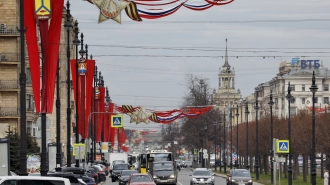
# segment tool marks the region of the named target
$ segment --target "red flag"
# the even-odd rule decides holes
[[[91,112],[94,112],[94,109],[91,110],[91,106],[93,98],[92,99],[93,91],[93,81],[95,65],[95,60],[86,60],[87,64],[86,82],[86,111],[85,120],[86,120],[85,124],[85,128],[89,128],[89,120],[91,116],[90,117]],[[85,129],[86,133],[85,134],[86,137],[88,137],[88,129]]]
[[[96,140],[98,143],[101,139],[101,134],[103,129],[104,131],[103,125],[103,121],[104,113],[103,115],[104,110],[105,92],[105,87],[99,87],[100,93],[99,99],[98,102],[99,102],[98,104],[99,108],[98,106],[98,112],[100,112],[97,116],[98,120],[97,124],[98,124],[97,134],[97,138]]]

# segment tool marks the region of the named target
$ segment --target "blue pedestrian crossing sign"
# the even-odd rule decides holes
[[[124,120],[123,115],[111,115],[111,127],[118,128],[120,128],[124,126]]]
[[[277,140],[276,143],[276,152],[279,153],[289,153],[289,140]]]

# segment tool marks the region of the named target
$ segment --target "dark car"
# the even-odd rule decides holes
[[[48,176],[55,177],[60,177],[69,179],[71,185],[82,185],[82,184],[78,179],[75,174],[74,174],[70,172],[50,172],[46,175]]]
[[[175,184],[177,183],[177,179],[178,173],[176,169],[175,164],[171,161],[160,161],[158,162],[154,162],[152,168],[151,172],[150,172],[156,184]]]
[[[87,170],[86,173],[86,175],[92,178],[94,178],[94,180],[96,183],[97,184],[101,182],[100,178],[98,176],[97,172],[92,170]]]
[[[232,169],[228,175],[227,176],[227,185],[252,185],[253,183],[251,175],[249,170],[243,169]]]
[[[109,174],[109,168],[110,164],[108,162],[104,161],[94,161],[94,164],[101,164],[101,165],[104,170],[106,174],[107,177]]]
[[[92,184],[98,183],[97,178],[95,175],[96,174],[91,174],[87,172],[86,171],[84,168],[74,167],[64,167],[60,170],[63,172],[70,172],[76,175],[77,178],[82,179],[85,183],[89,185],[94,185]]]
[[[101,167],[96,165],[91,166],[88,170],[89,171],[93,171],[97,173],[99,178],[99,182],[102,182],[100,181],[105,182],[106,180],[106,175],[105,173]]]
[[[129,170],[129,164],[125,163],[118,163],[114,165],[112,171],[111,176],[112,182],[115,182],[119,177],[123,169],[124,170]]]
[[[128,181],[128,178],[129,180],[131,174],[136,173],[138,172],[135,170],[122,170],[122,171],[119,178],[119,185],[126,185]]]
[[[215,185],[215,181],[214,174],[211,170],[204,168],[197,168],[190,174],[191,178],[190,181],[190,185],[205,184],[211,185]]]

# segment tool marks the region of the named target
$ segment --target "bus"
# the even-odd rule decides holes
[[[150,167],[153,162],[164,161],[174,161],[173,155],[172,153],[167,151],[168,150],[151,150],[150,152],[143,154],[139,154],[138,159],[138,172],[141,173],[147,173]]]

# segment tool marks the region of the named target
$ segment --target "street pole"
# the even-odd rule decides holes
[[[273,120],[272,111],[272,107],[274,104],[273,100],[271,99],[273,98],[272,93],[272,89],[270,92],[270,101],[268,103],[270,107],[270,130],[271,134],[270,135],[270,157],[271,157],[270,161],[271,177],[271,184],[274,184],[273,164],[273,156],[274,158],[273,153]]]
[[[26,176],[28,175],[27,170],[27,162],[26,139],[26,86],[26,81],[25,60],[25,39],[24,18],[24,0],[20,0],[20,53],[21,51],[20,60],[20,65],[21,69],[20,74],[20,125],[21,141],[25,141],[24,142],[20,142],[20,171],[19,175],[22,176]]]
[[[217,157],[216,142],[216,120],[214,120],[214,146],[215,160],[215,171],[217,171]]]
[[[55,167],[56,172],[62,171],[61,170],[62,163],[61,144],[61,136],[60,119],[60,78],[59,74],[60,68],[60,61],[58,58],[58,68],[57,73],[56,90],[56,169]]]
[[[248,152],[248,116],[250,112],[249,113],[248,106],[248,102],[246,99],[245,106],[245,110],[246,126],[246,152],[245,161],[244,161],[246,169],[249,170],[248,157],[249,157]]]
[[[224,173],[226,174],[227,161],[226,150],[226,115],[224,110],[224,149],[223,154],[224,158],[223,156],[224,164]]]
[[[230,142],[231,146],[230,144],[231,147],[230,148],[230,168],[231,170],[233,165],[232,160],[233,160],[232,157],[232,148],[233,150],[232,143],[232,134],[233,136],[232,129],[232,116],[233,118],[232,113],[232,109],[230,106],[230,110],[229,115],[230,113],[229,117],[230,121],[229,119],[230,123],[230,135],[231,133],[230,138],[231,142],[230,140],[231,144]]]
[[[256,103],[255,107],[256,113],[256,153],[255,160],[256,180],[259,180],[259,154],[258,147],[259,143],[258,142],[258,108],[259,110],[258,101],[258,91],[256,91]]]
[[[286,97],[288,101],[288,136],[290,144],[289,145],[289,155],[288,153],[289,157],[288,170],[288,185],[292,185],[292,158],[291,151],[292,153],[291,148],[291,128],[290,111],[290,103],[293,97],[292,98],[290,86],[290,81],[288,84],[288,93]]]
[[[66,11],[66,21],[64,25],[67,31],[67,166],[70,167],[71,167],[71,109],[70,104],[71,106],[70,95],[71,88],[70,79],[70,31],[72,27],[70,20],[71,17],[70,12],[70,4],[68,0],[66,6],[67,6]]]
[[[94,127],[93,132],[93,151],[92,164],[96,159],[96,123],[97,125],[96,120],[96,115],[94,115],[94,118],[93,123],[94,121],[93,129]],[[97,70],[97,66],[95,66],[94,77],[94,92],[93,94],[94,98],[93,96],[94,106],[94,111],[95,113],[97,109],[96,108],[96,97],[95,92],[96,94],[96,89],[98,81],[97,72],[98,72]]]
[[[75,36],[73,42],[74,46],[75,44],[76,56],[76,73],[75,77],[76,85],[75,99],[76,107],[76,130],[75,128],[76,143],[79,143],[78,129],[79,123],[79,116],[78,109],[79,105],[78,100],[78,66],[78,45],[80,44],[80,40],[78,38],[79,30],[78,26],[78,22],[76,19],[74,26],[74,30]],[[76,167],[79,167],[79,159],[76,159]]]
[[[235,120],[237,120],[236,129],[236,157],[237,155],[235,162],[235,167],[238,168],[239,167],[238,163],[238,159],[239,155],[238,154],[239,149],[238,148],[238,119],[239,115],[238,110],[238,105],[237,103],[236,110],[236,114],[235,114],[237,119]]]
[[[312,185],[316,185],[316,158],[315,154],[316,150],[315,133],[315,94],[318,89],[318,88],[315,83],[315,71],[313,71],[312,82],[312,86],[310,87],[310,91],[311,91],[313,95],[312,104],[312,164],[311,175],[311,179]]]

